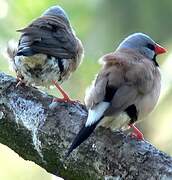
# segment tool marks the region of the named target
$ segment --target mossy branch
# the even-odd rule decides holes
[[[32,161],[39,165],[51,173],[69,180],[98,179],[116,179],[120,180],[137,179],[141,180],[146,179],[172,179],[172,158],[154,147],[146,141],[138,141],[120,132],[112,133],[110,130],[99,127],[86,142],[83,143],[79,148],[75,150],[67,160],[63,160],[68,147],[81,127],[87,116],[87,112],[85,106],[81,104],[59,103],[52,105],[52,97],[32,87],[20,86],[16,87],[16,79],[3,73],[0,73],[0,142],[6,145],[12,149],[25,159]]]

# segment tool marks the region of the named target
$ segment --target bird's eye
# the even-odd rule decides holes
[[[155,46],[151,44],[147,44],[147,48],[149,48],[151,50],[155,50]]]

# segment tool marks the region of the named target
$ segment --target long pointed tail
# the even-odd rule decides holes
[[[75,138],[66,155],[67,158],[71,152],[76,148],[89,137],[96,127],[101,120],[104,116],[104,114],[105,110],[109,107],[110,103],[106,102],[101,102],[92,109],[90,109],[88,113],[88,117],[86,122],[79,132]]]
[[[84,125],[79,132],[75,138],[68,151],[66,155],[66,159],[70,154],[74,149],[75,149],[83,142],[89,137],[96,127],[97,125],[103,117],[103,115],[98,121],[90,126],[85,126],[85,123]]]

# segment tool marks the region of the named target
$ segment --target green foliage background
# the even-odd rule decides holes
[[[85,48],[85,57],[83,62],[79,69],[74,74],[69,81],[64,83],[63,86],[69,93],[72,98],[83,101],[86,87],[90,84],[100,67],[97,60],[104,54],[113,51],[122,39],[131,33],[136,32],[145,32],[169,50],[167,54],[159,58],[159,62],[162,70],[163,80],[162,95],[159,104],[154,112],[143,122],[138,125],[144,133],[146,139],[159,148],[172,155],[172,130],[171,132],[172,124],[172,102],[172,71],[171,73],[172,63],[171,47],[172,37],[172,23],[171,19],[172,15],[172,1],[168,0],[159,1],[155,0],[146,0],[142,1],[138,0],[89,0],[85,1],[81,0],[0,0],[0,70],[15,76],[15,74],[9,71],[7,59],[4,55],[7,42],[11,39],[18,40],[19,34],[15,31],[25,26],[33,19],[37,17],[47,8],[56,4],[60,5],[65,9],[69,16],[72,24],[78,36],[82,41]],[[45,180],[53,179],[52,177],[42,169],[30,162],[27,162],[18,157],[18,155],[1,144],[0,149],[0,179],[5,180]],[[53,89],[48,92],[58,97],[57,91]]]

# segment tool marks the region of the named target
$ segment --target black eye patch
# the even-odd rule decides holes
[[[149,48],[149,49],[154,51],[155,50],[155,46],[151,44],[147,44],[147,48]]]

